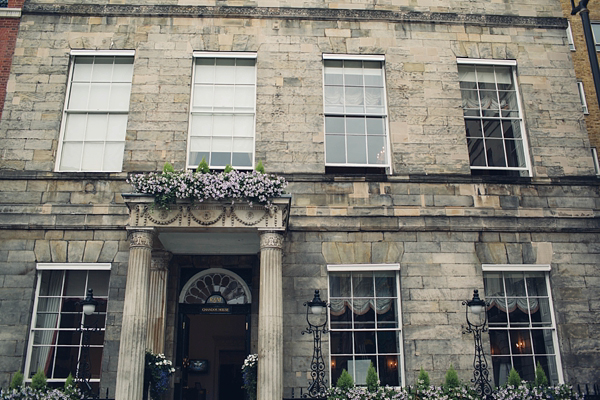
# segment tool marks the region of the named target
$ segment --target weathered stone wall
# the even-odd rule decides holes
[[[510,17],[495,26],[486,26],[486,18],[467,23],[455,19],[442,24],[405,21],[355,20],[361,16],[337,11],[325,21],[314,15],[296,19],[213,18],[108,16],[24,15],[14,57],[13,70],[8,86],[7,104],[0,130],[3,169],[52,171],[54,167],[66,87],[70,49],[135,49],[134,74],[123,171],[159,169],[167,160],[177,167],[185,166],[193,51],[257,51],[257,95],[256,160],[263,160],[268,171],[290,173],[324,173],[324,149],[321,53],[386,54],[387,95],[394,174],[470,174],[456,62],[456,57],[516,59],[534,176],[541,178],[593,174],[593,166],[580,108],[576,84],[562,23],[544,27],[530,21],[528,26],[512,26]]]

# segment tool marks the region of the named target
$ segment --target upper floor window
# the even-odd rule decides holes
[[[389,147],[385,90],[384,56],[360,56],[324,54],[324,103],[325,125],[325,160],[327,166],[358,167],[389,167]]]
[[[399,265],[328,265],[329,276],[330,316],[330,350],[331,382],[336,383],[344,368],[348,371],[357,385],[365,385],[368,368],[372,363],[378,374],[382,386],[401,386],[403,382],[402,327],[399,282]]]
[[[133,71],[133,51],[78,51],[74,49],[66,101],[62,120],[61,135],[56,167],[58,171],[75,171],[120,172],[122,168]]]
[[[458,68],[470,162],[472,174],[529,176],[529,161],[526,155],[527,146],[521,112],[519,95],[516,85],[515,61],[510,61],[458,59]]]
[[[583,83],[584,82],[578,81],[577,84],[583,113],[587,115],[589,112],[586,99],[585,94]]]
[[[593,35],[596,49],[596,51],[600,51],[600,22],[592,22],[591,25]]]
[[[575,51],[576,50],[573,37],[572,29],[569,20],[568,22],[568,26],[566,31],[567,35],[569,48],[571,51]]]
[[[560,358],[549,278],[550,265],[483,265],[485,293],[485,298],[488,303],[487,311],[489,323],[489,331],[494,378],[496,385],[506,384],[510,370],[514,367],[524,380],[531,381],[535,380],[535,369],[538,362],[542,366],[551,385],[562,383],[562,376]]]
[[[43,371],[49,383],[62,386],[69,374],[76,378],[77,369],[84,356],[84,346],[89,344],[90,382],[97,391],[100,380],[109,284],[110,264],[37,264],[38,274],[25,369],[27,381],[39,370]],[[85,316],[79,303],[85,298],[89,288],[93,289],[94,298],[99,301],[93,314]],[[84,335],[82,329],[91,328],[89,335]]]
[[[241,169],[251,169],[254,164],[254,146],[256,90],[256,53],[217,53],[193,52],[195,57],[193,78],[187,164],[189,168],[196,168],[204,157],[211,168],[222,169],[228,164]]]

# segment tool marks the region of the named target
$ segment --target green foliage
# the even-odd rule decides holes
[[[259,161],[255,168],[256,171],[260,173],[265,174],[265,169],[262,163],[262,161]]]
[[[416,385],[419,390],[422,390],[426,388],[429,388],[430,384],[430,378],[428,373],[421,367],[417,381]]]
[[[521,378],[519,374],[514,367],[510,370],[509,376],[507,382],[507,384],[512,386],[517,387],[521,384]]]
[[[209,173],[210,171],[209,166],[205,158],[206,157],[203,157],[196,170],[196,172],[205,173]]]
[[[539,361],[538,361],[536,366],[535,375],[535,386],[539,386],[546,387],[548,386],[548,380],[546,375]]]
[[[170,173],[175,172],[175,170],[173,166],[168,162],[166,162],[163,167],[163,173]]]
[[[354,382],[352,376],[344,369],[343,369],[341,374],[337,381],[336,386],[336,387],[341,389],[343,390],[347,390],[351,389],[354,385]]]
[[[225,166],[224,173],[228,173],[232,171],[233,171],[233,167],[229,164],[228,164]]]
[[[14,389],[19,389],[23,386],[24,376],[20,371],[17,371],[13,376],[9,387],[11,390]]]
[[[376,392],[378,388],[379,384],[379,379],[376,371],[372,363],[371,363],[367,371],[366,382],[367,388],[369,392]]]
[[[73,377],[70,372],[65,382],[63,389],[63,393],[70,399],[80,399],[81,395],[76,385],[76,383],[74,377]]]
[[[451,364],[450,367],[447,371],[445,377],[445,381],[444,385],[443,385],[445,389],[450,389],[459,387],[461,384],[456,371]]]
[[[47,381],[46,377],[44,373],[40,368],[32,378],[31,385],[31,389],[42,391],[46,391],[47,389]]]

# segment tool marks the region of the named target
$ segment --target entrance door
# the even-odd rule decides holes
[[[178,398],[182,400],[244,400],[243,382],[241,368],[247,352],[248,333],[245,314],[214,315],[208,314],[195,314],[182,312],[181,320],[185,320],[187,326],[184,331],[180,333],[179,337],[183,342],[179,347],[181,354],[181,359],[186,366],[182,371],[182,375],[180,393]]]

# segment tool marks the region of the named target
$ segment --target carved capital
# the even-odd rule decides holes
[[[129,236],[130,248],[135,247],[145,247],[151,249],[153,245],[153,229],[146,229],[144,230],[129,230]]]
[[[284,238],[281,233],[275,232],[266,231],[261,233],[260,240],[260,246],[261,250],[267,248],[271,248],[282,249],[283,247]]]
[[[151,270],[162,271],[167,271],[168,269],[169,263],[172,258],[172,253],[162,250],[152,251],[151,266]]]

